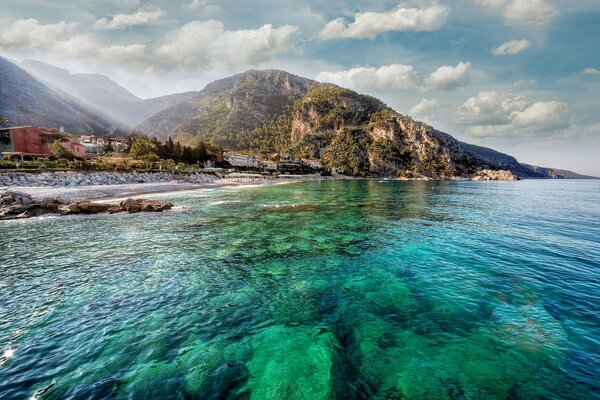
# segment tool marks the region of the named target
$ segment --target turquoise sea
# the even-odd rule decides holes
[[[600,181],[438,182],[327,181],[258,187],[211,190],[162,195],[184,208],[161,214],[54,217],[0,223],[0,399],[600,399]]]

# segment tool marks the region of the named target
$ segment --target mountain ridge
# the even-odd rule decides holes
[[[72,73],[68,70],[35,60],[24,60],[18,65],[23,69],[66,99],[71,102],[80,102],[88,109],[111,121],[123,131],[129,132],[138,124],[165,108],[195,95],[194,91],[166,95],[148,99],[141,99],[107,76],[102,74]]]
[[[448,177],[456,174],[471,175],[480,168],[507,169],[522,178],[589,178],[569,171],[533,166],[521,163],[511,156],[483,147],[460,142],[450,135],[395,111],[379,100],[332,84],[318,82],[282,71],[272,70],[252,70],[210,83],[194,97],[164,109],[135,128],[142,133],[163,138],[171,137],[182,142],[208,141],[236,151],[250,151],[267,153],[288,152],[300,157],[320,159],[328,167],[342,170],[352,164],[351,169],[354,175]]]
[[[209,83],[202,90],[174,94],[146,100],[138,98],[107,76],[100,74],[72,74],[67,70],[33,60],[23,60],[20,67],[0,56],[0,79],[7,84],[0,86],[0,115],[9,118],[11,125],[37,125],[63,128],[79,133],[112,134],[119,128],[124,133],[139,119],[146,118],[134,127],[137,132],[165,139],[170,137],[188,144],[208,142],[236,151],[249,151],[267,153],[289,153],[297,157],[319,159],[328,168],[360,176],[383,176],[448,178],[455,176],[469,176],[484,168],[509,170],[522,178],[552,178],[557,179],[594,178],[565,170],[542,167],[521,163],[511,156],[488,148],[458,141],[450,135],[395,111],[376,98],[331,84],[319,82],[278,70],[251,70]]]
[[[93,113],[78,104],[67,101],[56,92],[39,81],[19,67],[4,58],[0,57],[0,103],[0,116],[8,118],[11,125],[37,125],[57,128],[62,127],[73,132],[106,134],[111,132],[111,123],[101,116]]]

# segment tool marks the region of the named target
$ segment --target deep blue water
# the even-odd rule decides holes
[[[202,191],[163,195],[184,208],[162,214],[53,217],[0,223],[0,399],[198,398],[203,399],[599,399],[600,394],[600,181],[438,182],[337,181]]]

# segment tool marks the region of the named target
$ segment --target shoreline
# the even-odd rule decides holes
[[[119,201],[128,198],[139,198],[143,196],[162,195],[173,193],[190,192],[201,190],[222,189],[241,187],[284,184],[298,182],[304,182],[309,180],[279,180],[267,179],[248,182],[219,179],[215,181],[202,183],[167,182],[151,183],[139,183],[108,185],[93,185],[69,187],[27,186],[18,186],[0,187],[0,191],[13,191],[27,194],[37,201],[50,197],[54,197],[69,202],[86,200],[101,203],[107,203]]]

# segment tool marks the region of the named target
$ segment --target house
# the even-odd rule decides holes
[[[20,126],[0,129],[0,154],[7,157],[18,156],[22,158],[27,157],[49,157],[53,155],[50,149],[50,145],[57,140],[62,141],[63,146],[77,156],[83,157],[86,153],[85,147],[75,141],[73,137],[62,132],[34,126]]]
[[[248,155],[233,153],[226,153],[224,156],[225,160],[233,166],[240,167],[249,167],[260,168],[260,163],[259,158],[253,155]]]

